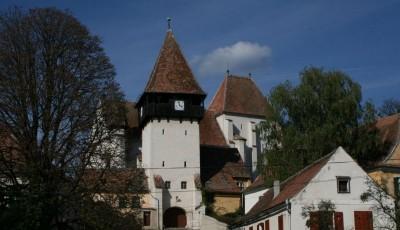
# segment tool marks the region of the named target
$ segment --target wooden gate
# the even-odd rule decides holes
[[[187,223],[185,211],[182,209],[177,207],[173,207],[166,210],[163,216],[163,221],[165,229],[166,228],[185,228]]]

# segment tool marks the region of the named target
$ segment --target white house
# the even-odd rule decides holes
[[[332,228],[340,230],[345,229],[366,230],[379,229],[379,227],[386,226],[393,224],[383,213],[379,213],[375,208],[377,203],[369,202],[361,202],[360,195],[367,190],[366,180],[371,180],[363,169],[347,154],[343,148],[339,147],[334,152],[315,162],[293,176],[289,178],[281,184],[274,183],[273,187],[267,191],[245,216],[245,217],[230,228],[235,229],[258,230],[286,230],[290,229],[294,230],[309,229],[306,225],[307,217],[302,216],[303,208],[308,207],[316,206],[322,201],[331,201],[335,206],[335,212],[332,216]],[[386,200],[389,204],[393,204],[393,200]],[[311,214],[315,219],[319,216]],[[310,229],[316,229],[314,225]]]
[[[268,191],[270,188],[265,185],[263,176],[262,175],[258,175],[260,176],[257,176],[253,183],[243,191],[244,201],[244,213],[247,214],[253,207],[262,197],[264,193]]]

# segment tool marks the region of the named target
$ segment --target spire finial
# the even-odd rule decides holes
[[[248,74],[249,79],[250,78],[252,77],[252,73],[250,71]]]
[[[169,17],[167,17],[167,21],[168,31],[172,31],[171,24],[172,19]]]
[[[228,69],[226,70],[227,76],[230,76],[230,70]]]

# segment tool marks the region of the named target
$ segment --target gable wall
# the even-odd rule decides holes
[[[255,192],[246,193],[244,194],[245,200],[244,204],[245,208],[245,214],[249,212],[252,207],[257,203],[262,195],[270,189],[266,188]]]
[[[334,203],[338,212],[343,212],[344,224],[345,229],[351,229],[354,225],[354,211],[373,211],[374,219],[374,223],[378,226],[382,224],[378,222],[384,218],[376,218],[381,215],[373,209],[375,203],[371,202],[363,203],[360,198],[361,194],[367,190],[366,180],[371,180],[359,165],[346,153],[342,150],[339,149],[336,154],[332,155],[329,161],[311,181],[306,187],[291,200],[292,206],[292,226],[305,226],[307,220],[301,216],[302,210],[303,207],[311,205],[317,206],[321,200],[329,200]],[[338,193],[336,176],[342,176],[351,177],[350,184],[350,193]]]

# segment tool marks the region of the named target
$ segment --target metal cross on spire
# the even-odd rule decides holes
[[[168,31],[172,31],[171,24],[172,19],[169,17],[167,17],[167,21]]]

